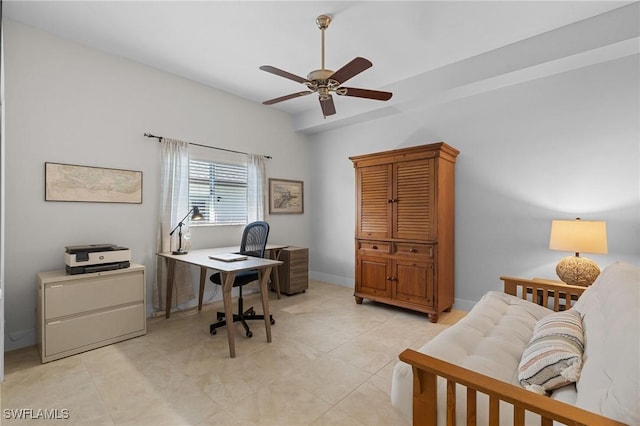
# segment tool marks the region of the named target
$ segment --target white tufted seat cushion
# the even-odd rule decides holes
[[[537,320],[553,312],[546,308],[500,292],[491,291],[484,296],[467,315],[452,327],[448,328],[422,347],[418,351],[506,382],[518,385],[518,367],[521,356],[532,335],[533,328]],[[394,368],[391,393],[392,405],[410,419],[412,418],[412,370],[408,364],[399,361]],[[457,417],[460,421],[465,418],[464,414],[466,393],[458,390],[459,402],[456,407],[460,410]],[[478,394],[478,425],[488,417],[482,415],[483,407],[487,406],[482,394]],[[444,408],[444,381],[439,378],[439,402]],[[508,420],[506,424],[511,422],[511,416],[505,413],[501,418]],[[439,422],[444,423],[444,416],[439,416]]]

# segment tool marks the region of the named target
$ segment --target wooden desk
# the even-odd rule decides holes
[[[200,267],[200,309],[207,268],[221,272],[224,310],[226,318],[233,318],[233,310],[231,298],[231,293],[235,277],[238,272],[246,270],[260,270],[260,287],[267,337],[267,341],[271,343],[271,333],[269,316],[268,289],[267,285],[272,269],[283,262],[271,259],[250,257],[246,260],[230,262],[219,261],[208,258],[209,254],[238,251],[238,247],[220,247],[222,248],[194,250],[184,255],[174,255],[170,253],[158,253],[158,255],[167,259],[168,263],[166,298],[166,308],[165,317],[169,319],[174,280],[176,262],[183,262]],[[235,348],[233,327],[232,323],[227,325],[230,356],[235,358]]]
[[[286,245],[278,244],[267,244],[265,249],[268,253],[270,259],[276,260],[280,260],[281,250],[290,246]],[[207,268],[201,269],[198,302],[198,309],[200,312],[202,308],[204,292],[206,280],[206,272]],[[239,246],[230,246],[226,247],[222,247],[203,249],[201,250],[207,250],[207,254],[222,253],[235,253],[240,251]],[[278,269],[279,268],[275,267],[271,269],[271,276],[275,285],[277,298],[281,299],[280,288],[280,283]],[[168,319],[170,315],[170,305],[167,305],[168,307],[165,314]]]

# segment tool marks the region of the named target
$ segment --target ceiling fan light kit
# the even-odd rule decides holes
[[[336,113],[332,93],[342,96],[349,96],[384,101],[388,100],[392,97],[392,93],[367,89],[342,87],[343,83],[372,66],[371,61],[358,56],[335,72],[325,68],[325,42],[324,33],[331,21],[331,17],[327,15],[321,15],[316,18],[316,23],[321,31],[321,69],[311,71],[305,78],[296,75],[269,65],[260,66],[261,70],[304,84],[308,90],[287,95],[265,101],[262,104],[269,105],[310,94],[317,93],[323,115],[325,118]]]

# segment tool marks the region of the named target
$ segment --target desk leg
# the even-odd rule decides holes
[[[200,270],[200,284],[199,293],[198,306],[198,310],[201,311],[202,307],[203,300],[203,296],[205,287],[207,268],[205,267],[201,267]]]
[[[235,272],[223,273],[221,271],[221,277],[223,281],[223,301],[225,314],[228,338],[229,350],[231,359],[235,357],[235,344],[234,339],[235,335],[235,331],[233,319],[233,309],[231,297],[231,294],[236,273]]]
[[[168,264],[167,279],[166,293],[165,310],[165,318],[169,319],[171,309],[172,299],[172,295],[175,278],[175,269],[176,261],[172,259],[167,259]]]
[[[277,299],[281,298],[280,288],[279,275],[278,268],[273,266],[272,270],[273,276],[273,281],[275,284]],[[279,260],[281,251],[281,249],[276,249],[278,250],[272,250],[271,254],[271,258],[274,260]],[[268,276],[272,275],[270,273],[266,275]]]
[[[269,304],[268,297],[269,299],[268,290],[268,283],[273,267],[267,267],[264,273],[260,274],[260,287],[262,303],[264,316],[267,339],[268,342],[272,342],[270,325],[271,327]]]

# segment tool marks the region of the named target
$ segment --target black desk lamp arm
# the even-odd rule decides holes
[[[178,224],[170,233],[169,235],[172,236],[176,230],[176,229],[180,228],[180,234],[181,232],[181,228],[184,224],[184,222],[187,218],[194,210],[194,208],[192,208]]]

